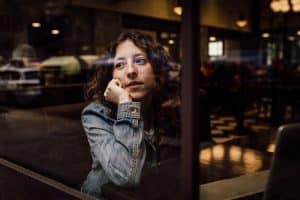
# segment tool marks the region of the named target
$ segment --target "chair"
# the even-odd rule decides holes
[[[274,155],[271,165],[269,177],[268,179],[264,196],[264,200],[283,200],[300,199],[300,148],[300,123],[295,124],[290,124],[279,127],[278,130],[276,145],[276,149]]]

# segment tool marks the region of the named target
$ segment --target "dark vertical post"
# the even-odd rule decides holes
[[[199,164],[198,160],[199,142],[197,138],[199,138],[199,129],[197,121],[199,118],[198,100],[199,96],[199,91],[198,83],[200,58],[199,49],[200,40],[199,31],[200,28],[199,23],[199,4],[200,0],[187,0],[183,2],[183,11],[181,28],[182,50],[183,59],[182,64],[183,64],[182,79],[182,89],[181,93],[182,97],[182,108],[181,112],[182,128],[182,136],[181,169],[181,177],[182,199],[188,199],[199,200]]]
[[[261,8],[261,5],[260,0],[252,0],[251,3],[251,7],[250,12],[251,10],[250,16],[252,20],[251,26],[252,32],[252,33],[257,34],[259,33],[260,18],[261,12],[260,14],[261,10],[260,12]]]

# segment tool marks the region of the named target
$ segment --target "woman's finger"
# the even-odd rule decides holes
[[[122,87],[121,81],[117,78],[114,79],[117,86]]]

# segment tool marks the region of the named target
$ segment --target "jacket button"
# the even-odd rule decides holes
[[[137,112],[137,109],[134,107],[130,107],[128,110],[129,112],[133,114]]]

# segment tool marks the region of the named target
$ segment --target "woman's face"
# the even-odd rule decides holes
[[[139,48],[130,40],[126,40],[117,46],[114,61],[113,78],[116,78],[120,80],[123,88],[128,91],[132,98],[136,101],[141,101],[155,88],[156,84],[155,77],[152,66],[149,61],[145,53]]]

